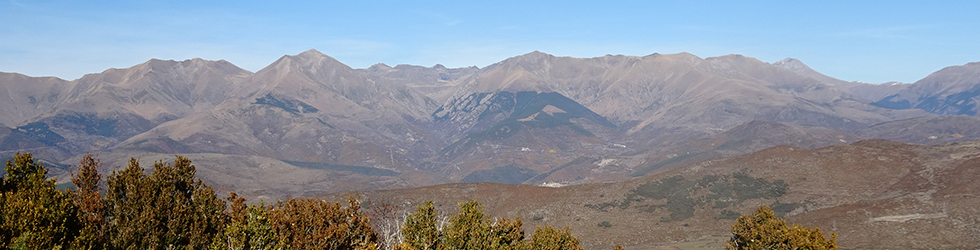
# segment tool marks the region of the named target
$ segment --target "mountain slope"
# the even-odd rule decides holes
[[[374,81],[383,81],[398,85],[405,85],[424,93],[438,103],[445,102],[451,92],[452,88],[471,76],[480,69],[474,66],[463,68],[447,68],[440,64],[428,67],[400,64],[394,67],[379,63],[372,66],[366,69],[358,69],[358,71]]]
[[[294,56],[285,56],[243,81],[235,92],[237,96],[246,99],[256,99],[270,94],[294,98],[313,106],[331,116],[347,116],[360,121],[374,120],[381,123],[385,120],[374,117],[356,117],[357,113],[369,110],[387,115],[407,115],[414,119],[427,117],[428,113],[434,108],[434,103],[423,95],[402,85],[371,81],[348,66],[315,50],[310,50]]]
[[[516,93],[500,92],[467,99],[452,108],[467,112],[462,116],[450,117],[451,113],[443,109],[437,110],[435,114],[436,124],[452,134],[467,134],[447,147],[434,159],[428,161],[426,169],[443,174],[462,181],[489,181],[505,183],[520,183],[582,155],[608,154],[618,149],[612,145],[623,135],[615,126],[604,118],[572,100],[557,93],[541,93],[525,91]],[[452,131],[461,119],[467,119],[475,125],[463,131]],[[526,173],[520,177],[494,178],[478,176],[485,175],[509,176],[504,172],[522,171]]]
[[[392,170],[398,173],[414,173],[418,155],[430,155],[446,144],[436,136],[432,136],[425,128],[429,113],[435,106],[433,101],[422,94],[406,86],[372,81],[345,65],[313,49],[293,56],[284,56],[272,64],[239,82],[230,99],[210,110],[165,123],[120,144],[119,149],[135,149],[166,153],[216,153],[238,155],[254,155],[299,162],[315,162],[370,167]]]
[[[840,144],[867,138],[890,138],[910,142],[933,144],[979,138],[967,118],[938,117],[919,109],[894,109],[869,105],[869,101],[839,89],[845,82],[821,75],[794,59],[771,64],[740,55],[702,58],[689,54],[634,56],[612,55],[593,58],[560,57],[538,52],[512,57],[484,68],[459,68],[375,65],[366,69],[354,69],[313,49],[297,54],[284,56],[254,74],[224,61],[191,60],[179,61],[152,60],[126,69],[111,69],[73,81],[0,73],[0,90],[12,97],[0,101],[12,107],[0,112],[0,122],[9,122],[8,131],[0,131],[0,151],[8,153],[27,148],[59,162],[82,153],[120,151],[154,154],[192,154],[228,157],[263,157],[309,166],[347,166],[357,169],[373,169],[394,175],[391,188],[460,181],[566,185],[622,180],[634,176],[655,175],[687,164],[750,152],[777,145],[791,145],[805,149]],[[952,86],[969,85],[969,71],[955,70],[919,81]],[[969,92],[969,88],[935,87],[928,91]]]
[[[453,96],[432,115],[448,140],[460,140],[452,145],[473,145],[471,135],[489,130],[512,115],[499,110],[508,110],[513,102],[506,98],[523,92],[550,93],[566,97],[608,121],[619,131],[588,131],[595,136],[590,146],[577,142],[584,140],[549,141],[547,149],[595,148],[587,151],[571,150],[566,158],[540,153],[523,153],[551,166],[564,164],[583,155],[605,155],[626,153],[598,149],[621,145],[627,147],[630,154],[656,158],[675,153],[661,150],[698,139],[713,136],[734,127],[754,120],[780,122],[802,126],[854,131],[875,124],[896,119],[928,115],[920,111],[899,111],[872,106],[866,101],[843,92],[821,82],[749,57],[732,55],[702,59],[687,53],[668,55],[655,54],[643,57],[612,55],[595,58],[558,57],[535,51],[527,54],[511,58],[482,69],[456,87]],[[493,158],[453,147],[448,153],[486,161]],[[535,144],[499,138],[492,145],[508,145],[519,148]],[[440,155],[438,166],[455,166],[453,155]],[[512,163],[480,163],[478,169],[505,166]],[[543,129],[517,138],[547,133]],[[435,171],[456,172],[455,167]],[[503,157],[509,160],[522,157]],[[601,130],[601,126],[590,126]]]
[[[876,138],[929,145],[933,145],[964,141],[969,141],[980,140],[980,117],[960,115],[960,116],[921,117],[892,121],[873,125],[856,133],[866,138]]]
[[[0,72],[0,103],[4,108],[0,110],[0,125],[11,128],[25,125],[30,120],[51,111],[59,102],[64,91],[72,82],[53,77],[31,77],[16,73],[8,73]]]
[[[879,100],[874,104],[883,107],[898,109],[921,109],[935,114],[948,115],[977,115],[980,101],[980,61],[960,66],[950,66],[935,72],[913,84],[904,90]]]
[[[225,61],[210,61],[199,59],[180,61],[165,61],[153,59],[142,64],[123,69],[110,69],[98,74],[89,74],[70,82],[54,78],[33,78],[3,73],[0,84],[10,97],[10,108],[0,114],[18,113],[14,116],[5,115],[11,126],[28,133],[32,137],[43,137],[49,133],[65,139],[48,145],[75,154],[109,148],[130,137],[148,130],[163,122],[186,116],[196,112],[209,109],[227,98],[236,81],[252,74]],[[34,112],[24,112],[29,108]]]
[[[482,93],[528,91],[560,93],[598,113],[618,126],[633,132],[650,127],[691,127],[695,130],[706,131],[710,128],[728,128],[752,120],[768,120],[825,126],[854,128],[893,119],[887,110],[871,107],[816,81],[754,59],[735,55],[704,59],[688,54],[661,55],[655,54],[645,57],[611,56],[584,59],[552,56],[537,51],[489,66],[459,87],[449,104]]]
[[[702,138],[709,138],[739,125],[757,120],[788,123],[792,126],[823,127],[827,129],[806,129],[817,134],[847,134],[841,131],[862,129],[869,125],[909,116],[926,115],[920,111],[898,111],[872,106],[867,102],[818,81],[749,57],[733,55],[703,59],[689,54],[659,55],[640,57],[610,55],[598,58],[558,57],[535,51],[484,68],[454,87],[454,95],[432,114],[440,135],[455,142],[434,157],[426,160],[425,169],[446,175],[453,180],[477,180],[509,183],[550,181],[571,184],[610,178],[613,173],[622,175],[639,173],[662,162],[671,161],[673,165],[749,152],[733,148],[723,152],[713,146],[689,143]],[[542,107],[549,105],[578,119],[559,118],[539,108],[523,110],[521,96],[526,100],[548,96],[554,103],[540,103]],[[773,140],[762,140],[755,149],[800,141],[785,139],[799,134],[788,134]],[[839,138],[830,138],[821,143],[800,143],[809,146],[833,145]],[[767,135],[758,135],[731,139],[754,141]],[[671,160],[676,157],[694,157],[683,161]],[[503,174],[514,171],[524,173],[518,176]],[[603,162],[620,162],[616,164],[595,165]]]
[[[132,113],[154,123],[159,123],[188,115],[195,112],[209,109],[228,98],[228,93],[234,88],[237,81],[252,74],[226,61],[209,61],[197,58],[183,61],[166,61],[154,59],[132,67],[123,69],[110,69],[98,74],[88,74],[75,81],[55,112],[100,113]]]

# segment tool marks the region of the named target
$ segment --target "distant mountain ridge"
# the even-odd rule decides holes
[[[483,67],[451,68],[377,64],[365,69],[352,68],[314,49],[294,55],[286,55],[257,72],[249,72],[223,60],[152,60],[126,69],[111,69],[70,81],[49,77],[31,77],[13,73],[0,73],[0,97],[0,123],[8,128],[0,132],[0,154],[30,149],[44,159],[69,165],[78,155],[91,152],[114,156],[188,154],[213,158],[208,161],[298,167],[305,173],[336,177],[336,188],[368,187],[377,188],[418,186],[461,181],[489,181],[535,184],[545,182],[573,184],[615,180],[661,171],[691,162],[729,156],[779,145],[814,147],[844,144],[857,139],[882,137],[920,143],[939,143],[978,138],[969,118],[936,119],[943,114],[975,114],[980,75],[977,63],[947,68],[913,84],[879,85],[843,81],[817,73],[798,60],[789,58],[772,64],[741,55],[700,58],[688,53],[635,56],[613,55],[591,58],[561,57],[535,51]],[[898,125],[921,121],[936,125],[905,127]],[[221,171],[231,171],[223,167],[210,178],[232,178]],[[234,179],[264,178],[256,173]],[[294,193],[285,189],[260,195]],[[324,191],[341,191],[323,183]]]
[[[402,137],[427,134],[412,123],[417,119],[423,119],[434,104],[428,99],[404,86],[371,81],[336,60],[313,50],[294,56],[286,56],[242,81],[235,94],[241,98],[226,102],[208,112],[169,122],[124,143],[124,147],[139,147],[146,143],[170,139],[203,152],[255,155],[293,161],[321,161],[342,164],[365,164],[382,159],[363,158],[361,154],[373,151],[386,151],[386,145],[397,145],[405,149],[416,144]],[[236,129],[215,129],[207,124],[222,124]],[[394,156],[384,158],[386,167],[393,167]],[[360,142],[349,144],[335,143],[349,140]],[[357,152],[352,152],[350,147],[358,147]]]
[[[24,112],[20,112],[16,118],[2,121],[5,125],[16,128],[33,138],[53,138],[44,134],[59,135],[63,140],[40,140],[46,142],[44,147],[35,149],[41,156],[59,160],[66,156],[108,149],[129,138],[144,132],[164,122],[207,110],[228,98],[228,94],[237,81],[252,74],[226,61],[209,61],[197,58],[181,61],[166,61],[153,59],[141,64],[125,69],[109,69],[101,73],[86,75],[74,81],[66,81],[54,78],[30,78],[3,73],[5,79],[0,82],[13,102],[2,113],[32,110],[31,116],[23,116]],[[17,100],[26,97],[29,101]],[[0,117],[13,117],[7,114]]]
[[[871,101],[877,101],[887,96],[892,95],[910,86],[910,84],[895,82],[891,82],[875,84],[853,81],[846,81],[831,77],[818,72],[810,68],[799,60],[794,58],[787,58],[773,63],[773,65],[790,70],[805,77],[809,77],[839,89],[852,95]]]
[[[400,64],[394,67],[379,63],[365,69],[356,69],[374,81],[386,81],[398,84],[406,85],[425,94],[438,103],[444,102],[455,86],[461,81],[472,76],[480,69],[474,66],[463,68],[447,68],[440,64],[435,65],[429,68],[421,66]]]
[[[980,100],[980,61],[959,66],[951,66],[935,72],[911,85],[907,89],[879,100],[874,104],[879,106],[898,109],[922,109],[932,113],[944,115],[968,115],[975,116],[980,108],[978,104]]]

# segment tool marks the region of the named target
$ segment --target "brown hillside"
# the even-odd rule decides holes
[[[559,188],[483,183],[451,184],[418,188],[369,192],[361,193],[367,201],[391,201],[406,210],[426,200],[433,200],[444,215],[454,212],[456,202],[478,199],[493,216],[522,217],[528,230],[540,224],[568,225],[588,249],[608,249],[618,242],[630,249],[643,249],[689,242],[716,242],[717,237],[725,237],[737,214],[747,214],[760,205],[769,205],[790,221],[839,233],[838,243],[845,249],[974,248],[979,246],[980,219],[975,210],[980,201],[975,194],[980,187],[975,181],[980,165],[980,141],[933,146],[913,145],[881,140],[868,140],[846,145],[809,150],[785,146],[770,148],[755,153],[692,164],[662,173],[621,182],[577,185]],[[603,222],[608,222],[609,227],[599,226]]]

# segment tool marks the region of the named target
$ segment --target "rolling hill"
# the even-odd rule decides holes
[[[949,248],[977,248],[980,242],[975,236],[980,230],[975,206],[980,200],[972,194],[980,187],[975,181],[980,151],[980,142],[976,141],[930,146],[907,144],[883,140],[863,140],[851,144],[812,149],[784,146],[773,147],[748,154],[702,162],[622,182],[584,184],[557,188],[493,183],[456,183],[416,188],[363,192],[361,197],[370,202],[387,202],[406,212],[426,201],[433,201],[442,215],[456,213],[456,203],[476,198],[492,217],[522,217],[526,231],[540,225],[569,226],[587,249],[608,249],[618,242],[628,249],[645,249],[687,242],[700,242],[710,248],[721,248],[737,215],[750,214],[758,205],[768,205],[791,222],[839,233],[838,242],[842,248],[873,249]],[[328,199],[344,198],[345,193],[319,196]]]

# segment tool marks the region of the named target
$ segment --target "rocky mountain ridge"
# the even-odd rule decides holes
[[[907,88],[946,97],[944,109],[894,109],[847,87],[859,83],[841,81],[819,74],[797,60],[785,60],[771,64],[740,55],[701,58],[687,53],[638,56],[609,55],[595,58],[560,57],[536,51],[481,68],[459,68],[375,65],[366,69],[354,69],[313,49],[296,55],[286,55],[256,73],[245,71],[226,61],[195,59],[180,61],[153,60],[125,69],[111,69],[70,81],[47,77],[34,78],[13,73],[0,73],[0,91],[11,98],[0,98],[10,108],[0,111],[0,120],[9,130],[0,134],[4,154],[27,149],[50,161],[71,165],[80,153],[96,153],[113,156],[190,154],[210,157],[211,162],[234,162],[249,165],[276,161],[324,178],[336,176],[333,190],[327,184],[322,191],[341,191],[359,186],[371,189],[419,186],[462,181],[484,181],[533,184],[558,183],[565,185],[619,180],[666,171],[690,163],[751,152],[773,146],[790,145],[807,148],[846,144],[858,139],[885,138],[921,143],[943,143],[978,138],[969,118],[938,119],[936,113],[967,110],[976,70],[968,65],[940,71]],[[253,195],[295,194],[295,183],[279,185],[262,182],[269,189]],[[232,179],[262,179],[261,170]],[[937,125],[902,127],[903,122]],[[910,94],[892,94],[890,103]],[[225,174],[215,174],[213,178],[232,178]],[[930,84],[956,87],[923,87]]]
[[[810,68],[801,61],[794,58],[786,58],[771,64],[790,70],[805,77],[809,77],[834,87],[849,94],[856,96],[865,100],[875,101],[896,93],[910,86],[910,84],[895,82],[890,82],[875,84],[857,81],[846,81],[831,77],[818,72]]]
[[[959,66],[951,66],[935,72],[913,84],[908,88],[875,102],[879,106],[900,109],[922,109],[932,113],[947,115],[977,115],[980,92],[980,61]]]

